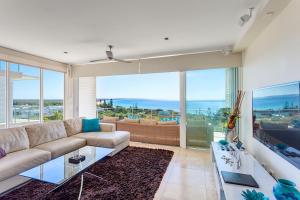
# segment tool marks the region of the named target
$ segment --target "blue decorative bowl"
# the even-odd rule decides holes
[[[248,189],[242,192],[242,197],[243,195],[244,200],[269,200],[269,198],[265,196],[262,192],[257,192],[256,190],[252,190],[252,191]]]
[[[277,184],[273,187],[273,193],[276,199],[279,200],[300,200],[300,194],[299,192],[296,188],[296,184],[294,182],[284,179],[278,179],[278,180]]]
[[[220,139],[219,144],[224,145],[228,145],[229,144],[228,141],[224,140],[221,140]]]

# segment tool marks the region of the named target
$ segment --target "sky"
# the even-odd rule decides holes
[[[186,74],[186,94],[187,100],[224,100],[225,98],[225,69],[222,68],[220,69],[198,70],[194,71],[188,71]]]
[[[97,77],[97,98],[133,98],[148,99],[171,100],[179,100],[179,72],[172,72],[170,73],[140,74],[134,75],[109,76],[103,77]],[[211,69],[209,70],[205,70],[191,71],[187,72],[187,100],[221,100],[225,99],[225,69]]]
[[[276,85],[274,86],[263,88],[254,90],[253,93],[253,97],[255,98],[259,98],[271,96],[284,95],[288,95],[299,94],[299,82],[292,82],[292,83]]]
[[[21,72],[23,76],[23,80],[18,80],[14,79],[13,84],[13,99],[39,99],[40,93],[40,69],[38,68],[20,65],[18,70],[18,64],[10,64],[10,72]],[[44,99],[63,99],[64,95],[64,73],[57,72],[48,70],[43,70],[44,78]],[[3,66],[5,62],[1,62],[1,66]],[[5,68],[1,67],[1,71]],[[27,79],[31,76],[31,80]]]
[[[171,72],[169,73],[139,74],[133,75],[110,76],[102,77],[97,77],[97,98],[131,98],[148,99],[171,100],[179,100],[179,72]],[[186,76],[186,92],[187,100],[225,100],[225,69],[210,69],[208,70],[187,71]],[[22,80],[14,81],[13,88],[13,95],[14,99],[38,99],[40,90],[39,87],[39,68],[36,68],[20,65],[20,71],[26,75],[36,77],[36,80]],[[46,70],[44,70],[44,99],[63,99],[64,93],[64,77],[63,73]],[[12,71],[18,71],[18,66],[15,64],[11,64],[10,69]]]
[[[97,77],[97,98],[132,98],[149,99],[172,100],[179,100],[179,75],[176,71],[171,73],[163,73],[147,74],[127,75],[115,76]]]

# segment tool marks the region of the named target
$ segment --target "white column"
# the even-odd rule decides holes
[[[73,117],[79,117],[79,79],[78,77],[74,77],[73,80]]]
[[[40,102],[39,100],[40,108],[40,122],[41,122],[45,121],[43,120],[44,112],[44,75],[43,77],[44,73],[44,71],[41,67],[40,69]]]
[[[180,72],[180,108],[180,147],[185,148],[186,148],[186,72]]]
[[[79,117],[83,117],[94,118],[96,117],[96,77],[80,77],[79,80]]]
[[[78,117],[79,116],[75,116],[74,103],[75,100],[73,99],[78,98],[78,96],[76,97],[74,95],[74,83],[72,73],[72,69],[70,65],[68,67],[67,73],[65,73],[64,78],[65,87],[64,88],[64,117],[65,119],[69,119],[74,117]],[[78,86],[76,89],[78,90]],[[76,93],[78,94],[78,92]],[[78,104],[77,105],[78,107]]]

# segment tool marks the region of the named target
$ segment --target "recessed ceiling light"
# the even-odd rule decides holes
[[[165,41],[169,40],[169,37],[165,37],[164,40],[167,40]]]

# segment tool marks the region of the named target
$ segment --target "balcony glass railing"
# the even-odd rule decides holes
[[[101,119],[105,116],[110,116],[119,117],[119,119],[124,119],[125,117],[133,119],[141,119],[139,118],[153,119],[163,121],[177,121],[178,124],[180,119],[179,116],[179,112],[174,111],[170,110],[154,109],[131,108],[119,107],[117,106],[113,108],[104,108],[98,107],[97,110],[97,117]]]

